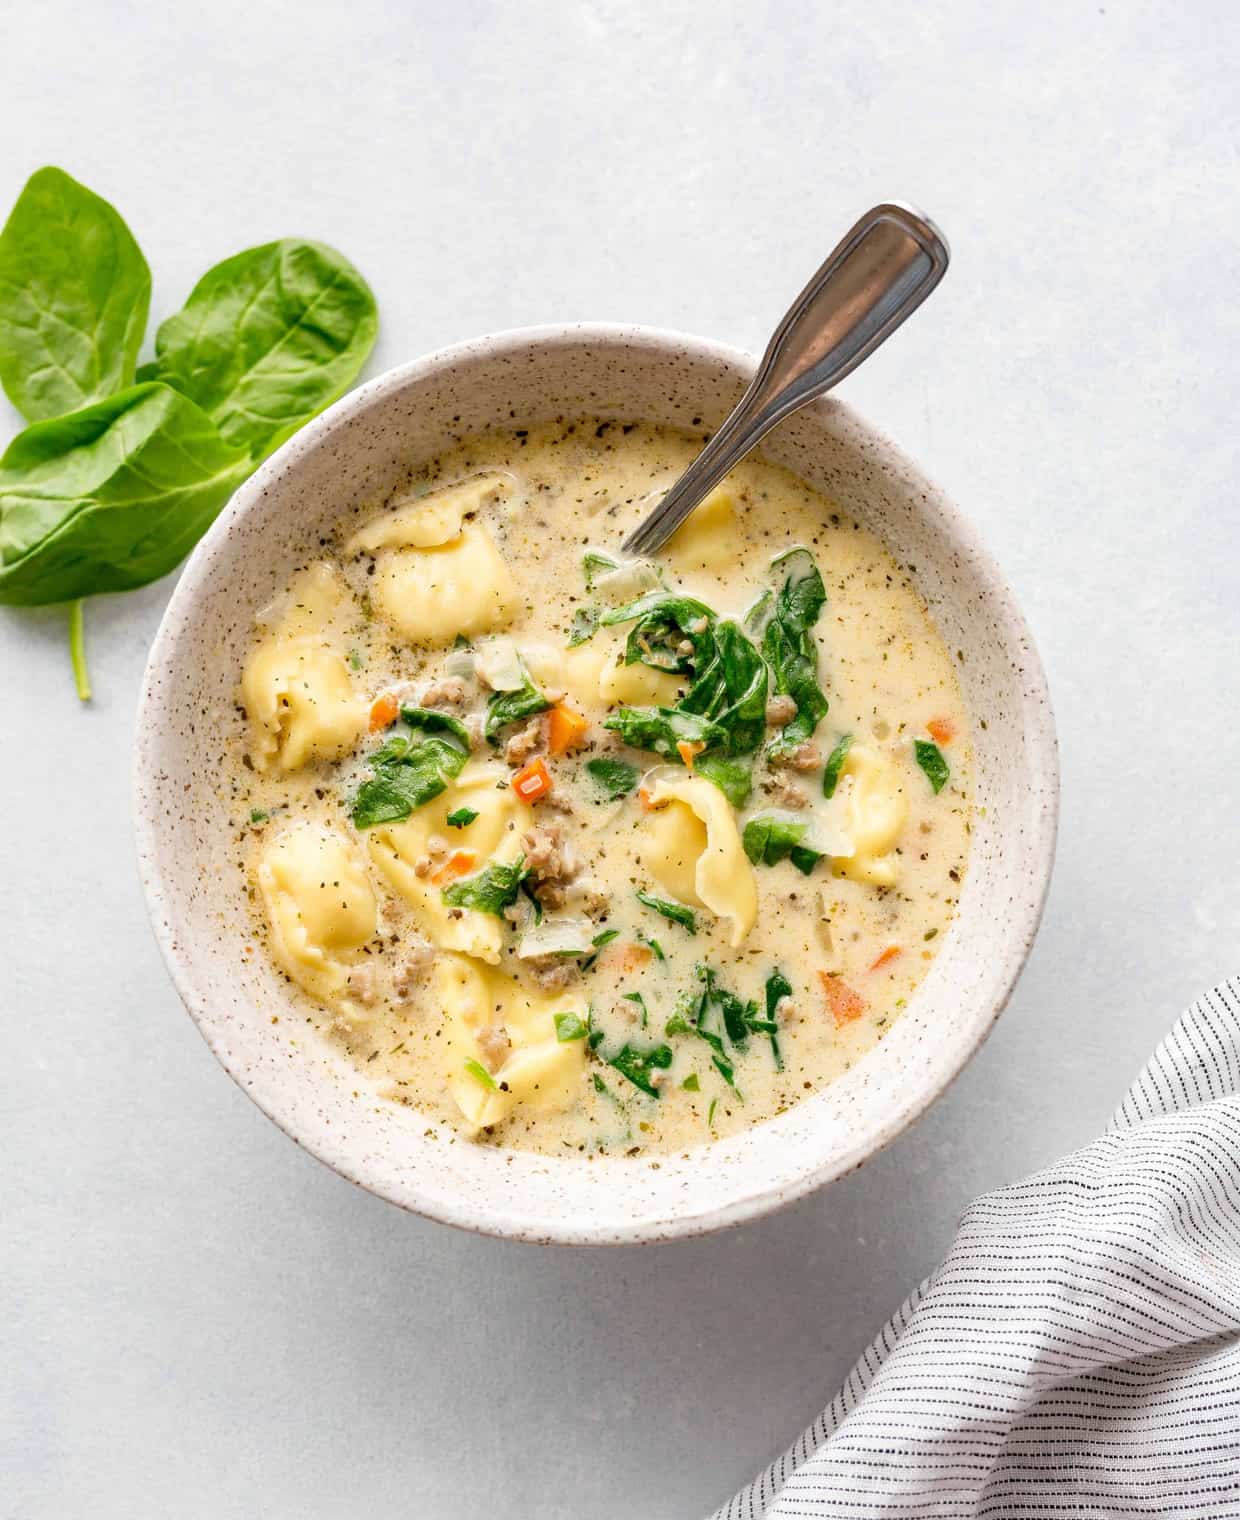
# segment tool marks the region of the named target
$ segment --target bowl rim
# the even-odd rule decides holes
[[[502,330],[442,347],[383,372],[351,391],[298,430],[238,488],[186,561],[166,606],[147,658],[138,699],[131,776],[131,806],[139,875],[151,928],[176,992],[206,1044],[230,1078],[291,1140],[348,1181],[412,1213],[476,1233],[508,1239],[567,1245],[637,1244],[701,1235],[770,1214],[854,1171],[893,1142],[937,1101],[971,1061],[1006,1007],[1027,959],[1043,915],[1055,858],[1060,800],[1058,740],[1044,666],[1012,586],[969,518],[901,447],[848,403],[832,395],[810,405],[830,408],[863,438],[881,462],[916,485],[933,504],[945,533],[969,556],[1002,614],[1009,639],[1023,651],[1021,713],[1038,777],[1042,804],[1034,815],[1025,842],[1035,876],[1012,935],[1009,964],[956,1050],[956,1064],[891,1109],[854,1142],[786,1181],[755,1186],[706,1211],[623,1222],[548,1221],[503,1201],[449,1200],[420,1191],[415,1176],[397,1194],[333,1137],[305,1137],[266,1088],[233,1068],[221,1033],[211,1023],[205,998],[179,952],[173,921],[173,901],[160,860],[155,785],[143,723],[163,666],[181,625],[203,591],[215,551],[272,484],[339,429],[412,382],[453,366],[541,349],[583,344],[681,354],[730,368],[748,381],[758,367],[755,356],[735,346],[672,329],[613,321],[540,324]]]

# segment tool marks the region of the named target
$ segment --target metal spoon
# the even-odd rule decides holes
[[[624,550],[646,556],[658,549],[718,482],[783,418],[820,396],[855,369],[927,298],[947,270],[950,249],[936,224],[909,205],[895,202],[877,205],[858,220],[807,284],[774,332],[755,377],[736,407],[660,503],[624,541]]]

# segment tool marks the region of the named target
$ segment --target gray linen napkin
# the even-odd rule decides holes
[[[834,1401],[785,1454],[718,1512],[714,1520],[790,1517],[1049,1517],[1240,1516],[1240,977],[1218,986],[1187,1009],[1135,1082],[1103,1137],[1029,1179],[978,1198],[966,1211],[947,1259],[902,1307],[863,1355]]]

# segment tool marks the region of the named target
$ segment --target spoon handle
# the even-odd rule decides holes
[[[624,540],[625,551],[648,555],[658,549],[716,484],[784,417],[829,390],[867,358],[929,295],[944,275],[950,258],[947,243],[932,221],[906,204],[884,203],[869,210],[849,231],[810,280],[775,330],[753,381],[726,420],[655,510]]]

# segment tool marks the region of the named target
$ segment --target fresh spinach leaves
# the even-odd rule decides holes
[[[192,290],[183,309],[162,323],[155,338],[156,361],[144,368],[142,377],[160,380],[196,401],[211,417],[225,440],[260,460],[349,388],[366,360],[377,335],[376,306],[369,288],[359,272],[335,250],[317,242],[284,239],[240,252],[210,269]]]
[[[619,569],[618,561],[610,556],[595,550],[588,550],[584,553],[582,562],[586,591],[593,590],[595,583],[602,576]]]
[[[813,556],[806,548],[798,546],[776,557],[771,567],[781,578],[776,589],[773,607],[763,633],[762,652],[771,672],[775,693],[792,697],[797,709],[794,718],[780,730],[770,746],[775,753],[786,752],[812,737],[829,704],[818,683],[818,650],[812,631],[826,601],[825,587]]]
[[[667,1069],[672,1065],[673,1053],[670,1047],[664,1044],[648,1049],[639,1049],[626,1042],[619,1052],[608,1059],[606,1063],[618,1071],[643,1092],[658,1098],[660,1090],[653,1079],[654,1072]]]
[[[574,1012],[561,1012],[554,1015],[557,1043],[569,1043],[586,1038],[588,1032],[586,1023]]]
[[[0,460],[0,603],[34,605],[139,587],[175,568],[251,469],[248,459],[221,440],[212,423],[192,401],[162,386],[144,383],[64,417],[36,423],[15,437]]]
[[[0,384],[32,425],[12,442],[0,462],[0,603],[38,605],[138,587],[167,573],[184,557],[257,461],[351,385],[369,353],[377,331],[374,299],[361,276],[338,254],[321,244],[286,240],[242,253],[211,270],[195,288],[184,311],[162,324],[154,362],[134,371],[150,308],[149,267],[118,211],[62,171],[49,166],[32,175],[0,234]],[[89,697],[79,608],[70,612],[71,648],[80,695]]]
[[[476,810],[465,807],[460,807],[447,814],[446,821],[448,826],[457,829],[463,829],[476,820],[479,815]]]
[[[749,795],[753,755],[764,738],[768,674],[763,656],[739,626],[731,620],[720,621],[709,607],[694,599],[656,590],[602,617],[603,624],[633,621],[625,649],[625,664],[642,663],[660,671],[690,677],[689,689],[675,707],[622,707],[604,722],[632,746],[650,750],[683,765],[682,743],[693,747],[696,769],[718,785],[736,806],[742,806]]]
[[[781,971],[777,969],[767,979],[765,986],[765,1008],[766,1018],[772,1027],[769,1033],[770,1043],[776,1071],[783,1071],[782,1055],[778,1039],[779,1005],[783,999],[792,995],[792,985]]]
[[[683,904],[659,897],[639,889],[636,893],[638,900],[665,918],[682,926],[692,935],[696,935],[696,916],[693,909]]]
[[[853,742],[853,734],[845,734],[836,744],[828,757],[824,771],[822,789],[824,797],[829,799],[834,796],[849,752]]]
[[[358,789],[351,807],[352,822],[360,829],[407,819],[411,813],[444,792],[449,780],[459,775],[467,760],[470,747],[468,732],[459,721],[439,711],[417,708],[403,708],[400,715],[410,732],[391,736],[370,756],[372,774]],[[414,741],[419,730],[427,736],[419,742]]]
[[[630,793],[638,784],[640,773],[636,767],[625,761],[603,757],[586,761],[585,769],[609,800],[615,800]]]
[[[745,824],[742,840],[745,853],[753,864],[771,866],[789,858],[793,865],[805,875],[810,875],[816,865],[823,857],[821,852],[805,845],[803,841],[809,830],[809,823],[769,813],[757,815]]]
[[[771,1015],[770,982],[767,989],[768,1017],[761,1018],[756,1002],[743,1000],[719,983],[716,973],[707,965],[701,964],[695,969],[702,988],[698,993],[684,992],[678,1001],[677,1011],[665,1026],[665,1035],[691,1034],[710,1046],[713,1063],[727,1084],[737,1091],[734,1061],[736,1051],[744,1051],[751,1033],[770,1034],[778,1065],[778,1050],[775,1043],[776,1023]]]
[[[518,656],[523,680],[522,686],[516,689],[495,692],[488,701],[484,724],[484,735],[490,743],[498,745],[500,729],[513,723],[537,714],[549,708],[551,704],[534,683],[525,666]]]
[[[950,777],[949,765],[938,746],[934,742],[917,739],[914,743],[914,752],[917,763],[925,774],[935,794],[940,792]]]
[[[30,422],[56,417],[94,403],[131,384],[147,320],[151,288],[150,268],[117,210],[57,167],[45,167],[30,176],[0,234],[0,381],[14,406]]]
[[[443,889],[442,898],[446,905],[470,909],[502,918],[505,909],[515,903],[522,883],[527,873],[524,854],[509,864],[494,862],[475,875],[465,878]]]
[[[600,614],[598,608],[583,604],[575,609],[567,643],[568,648],[576,648],[593,638],[599,626]]]

